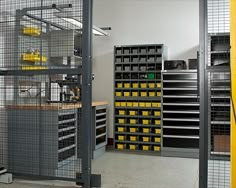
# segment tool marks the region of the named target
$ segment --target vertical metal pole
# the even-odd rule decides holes
[[[207,188],[208,186],[208,98],[206,95],[208,90],[207,89],[208,85],[207,78],[208,75],[206,70],[207,60],[207,54],[208,56],[207,49],[207,16],[207,0],[199,0],[199,14],[200,38],[200,51],[199,72],[199,76],[200,104],[200,142],[199,147],[200,145],[199,162],[199,188]]]
[[[82,43],[82,47],[83,51],[82,52],[82,109],[81,120],[82,118],[81,125],[81,146],[82,168],[82,180],[84,184],[83,187],[86,188],[91,188],[90,182],[91,176],[91,144],[92,114],[92,107],[91,109],[92,103],[92,76],[92,0],[83,0],[83,22]]]

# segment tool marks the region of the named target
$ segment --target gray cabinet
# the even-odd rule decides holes
[[[19,105],[17,106],[9,107],[8,112],[8,170],[13,173],[20,174],[25,174],[49,176],[53,176],[75,178],[75,174],[78,169],[74,169],[75,164],[80,164],[79,132],[81,116],[81,109],[78,104],[78,107],[62,109],[54,108],[52,110],[50,105],[46,105],[40,108],[39,106],[30,106],[24,107],[24,105]],[[107,141],[107,105],[103,104],[104,105],[96,105],[92,107],[93,117],[92,142],[92,156],[94,160],[105,152]]]
[[[200,112],[199,108],[200,106],[198,94],[197,77],[197,71],[193,70],[170,70],[166,71],[163,71],[162,75],[163,79],[163,85],[162,89],[163,97],[163,123],[162,127],[163,135],[163,145],[162,154],[166,156],[194,157],[198,157],[199,139],[199,118]]]
[[[93,150],[92,155],[93,159],[95,159],[100,156],[105,152],[107,143],[107,106],[105,105],[100,105],[102,106],[97,106],[93,108],[94,125],[93,134],[92,139],[93,137],[92,150]]]
[[[64,164],[76,159],[77,133],[77,115],[75,109],[63,110],[42,110],[12,109],[8,111],[9,143],[8,149],[9,151],[9,164],[8,168],[10,172],[26,174],[52,176],[59,175],[60,177],[64,176],[61,174]]]

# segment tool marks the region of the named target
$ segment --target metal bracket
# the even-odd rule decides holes
[[[90,179],[90,185],[91,187],[95,187],[100,188],[101,186],[101,175],[99,174],[91,174]],[[76,174],[77,178],[78,179],[80,180],[76,182],[76,185],[82,186],[82,188],[84,184],[82,179],[78,178],[79,176],[80,178],[82,174],[80,173],[78,173]]]

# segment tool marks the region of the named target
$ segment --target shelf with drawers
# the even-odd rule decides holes
[[[92,147],[93,159],[95,159],[102,155],[105,152],[107,143],[107,105],[100,105],[102,106],[97,106],[93,109],[94,125],[94,130],[92,134],[93,140]]]
[[[162,72],[163,80],[163,86],[162,90],[163,96],[163,117],[162,121],[163,139],[163,155],[168,155],[168,151],[172,151],[172,156],[174,155],[173,148],[178,155],[185,157],[185,152],[192,152],[193,150],[197,150],[199,146],[199,124],[200,120],[199,117],[200,113],[199,109],[200,105],[199,101],[197,83],[197,71],[193,70],[171,70]],[[197,155],[194,151],[193,156]],[[186,151],[181,154],[182,150]]]
[[[9,127],[10,130],[14,130],[18,129],[19,136],[16,136],[13,131],[9,131],[9,168],[8,166],[9,171],[16,173],[21,173],[23,170],[33,174],[53,176],[62,168],[64,164],[77,158],[77,135],[78,131],[77,120],[77,109],[59,110],[50,110],[12,109],[8,111]],[[31,145],[23,144],[27,142],[31,142]],[[33,150],[33,153],[29,152]]]

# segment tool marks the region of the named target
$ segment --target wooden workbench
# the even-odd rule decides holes
[[[54,103],[50,104],[44,103],[46,104],[26,104],[12,105],[8,105],[7,108],[9,109],[26,110],[34,110],[38,109],[45,110],[60,110],[73,109],[80,108],[82,107],[81,103],[72,103],[68,104],[64,103]],[[92,107],[94,107],[98,106],[107,105],[108,103],[104,101],[100,102],[92,102]]]

